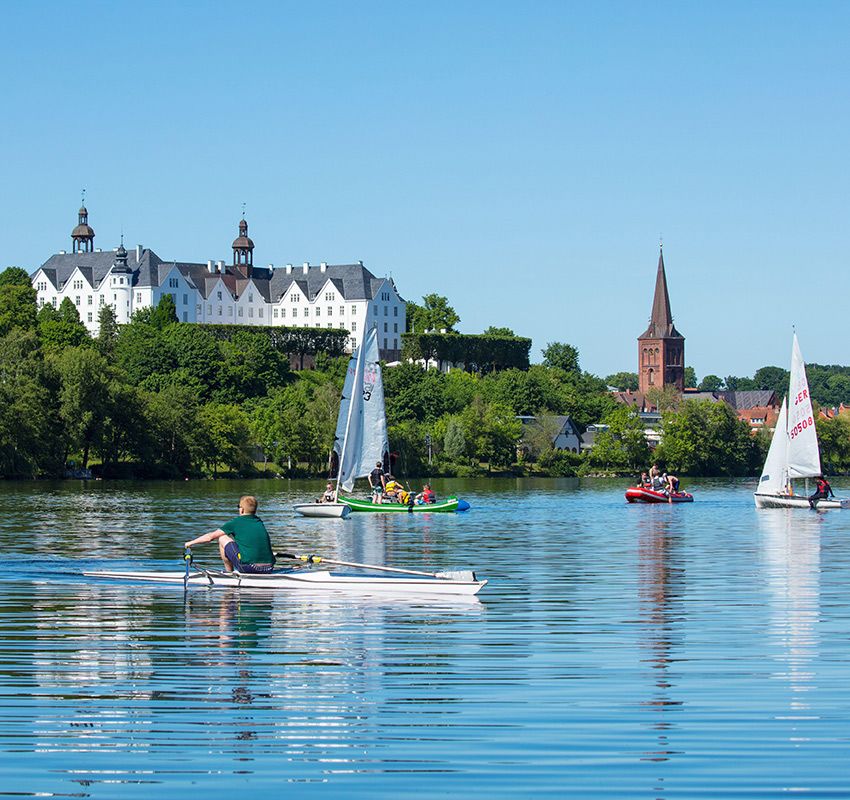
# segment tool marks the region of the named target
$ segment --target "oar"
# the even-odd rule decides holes
[[[298,555],[286,553],[275,553],[275,558],[281,558],[306,562],[312,564],[326,563],[332,565],[375,570],[403,574],[423,576],[441,579],[464,581],[476,581],[474,572],[467,570],[429,572],[343,561],[329,559],[315,555]]]
[[[184,590],[185,593],[188,588],[189,574],[190,566],[192,559],[191,551],[189,548],[185,548],[183,557],[185,562]]]

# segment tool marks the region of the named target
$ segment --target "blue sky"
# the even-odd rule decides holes
[[[636,343],[650,312],[660,234],[663,238],[673,313],[686,338],[686,360],[700,374],[749,374],[764,364],[788,365],[794,323],[807,361],[850,364],[845,322],[850,292],[850,207],[848,145],[850,141],[850,3],[572,3],[568,2],[58,3],[4,7],[2,166],[0,264],[35,268],[52,252],[68,248],[82,186],[99,247],[143,243],[165,258],[228,259],[244,201],[258,264],[363,261],[376,275],[391,274],[408,300],[433,291],[449,296],[467,333],[502,324],[533,338],[533,361],[550,340],[576,344],[584,367],[600,375],[636,368]]]

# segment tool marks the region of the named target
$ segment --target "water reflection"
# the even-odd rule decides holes
[[[792,509],[766,509],[758,514],[765,577],[770,599],[770,627],[776,659],[782,666],[772,677],[788,682],[791,692],[789,700],[790,719],[810,718],[810,704],[806,695],[816,688],[816,673],[811,665],[819,656],[818,624],[820,615],[820,537],[825,518],[823,514],[807,513]]]
[[[672,670],[676,662],[675,652],[681,647],[681,636],[677,630],[681,617],[680,603],[684,582],[684,570],[679,564],[676,552],[680,537],[675,531],[679,516],[671,517],[667,508],[647,508],[639,523],[638,565],[640,610],[644,631],[640,644],[648,653],[642,661],[650,666],[651,674],[648,698],[640,703],[652,714],[649,726],[655,735],[654,748],[642,754],[641,761],[666,762],[679,752],[672,747],[670,739],[676,727],[675,720],[669,715],[671,711],[683,703],[675,697],[676,677]],[[654,790],[663,794],[663,777],[659,777]]]

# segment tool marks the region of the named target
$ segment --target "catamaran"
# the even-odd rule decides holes
[[[793,339],[789,397],[783,399],[773,436],[758,487],[754,495],[756,508],[810,508],[808,496],[794,494],[793,479],[806,479],[819,477],[822,473],[813,407],[804,364],[795,332]],[[850,499],[823,499],[815,501],[816,509],[850,508]]]
[[[326,569],[305,568],[300,565],[278,569],[270,573],[252,574],[206,569],[197,566],[187,559],[185,571],[86,571],[84,575],[101,579],[172,584],[183,584],[184,588],[191,586],[249,589],[326,591],[366,596],[379,595],[391,595],[451,597],[475,595],[487,584],[487,580],[479,580],[472,570],[430,572],[326,559],[318,556],[299,556],[277,553],[276,557],[300,561],[312,566],[323,563],[370,573],[378,572],[393,573],[389,575],[339,573]]]

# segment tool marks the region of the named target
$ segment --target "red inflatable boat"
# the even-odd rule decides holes
[[[669,495],[663,492],[643,487],[631,487],[626,490],[625,497],[628,503],[674,503],[693,502],[693,496],[689,493],[680,491]]]

